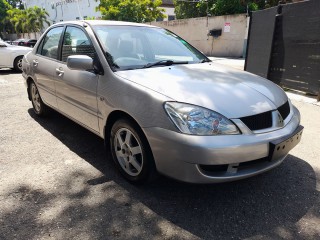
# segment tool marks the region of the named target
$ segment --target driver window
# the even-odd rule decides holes
[[[64,37],[63,41],[62,52],[62,61],[66,63],[68,56],[75,55],[86,55],[92,58],[96,57],[95,56],[95,51],[93,46],[92,45],[90,40],[84,32],[80,29],[76,27],[67,27]]]

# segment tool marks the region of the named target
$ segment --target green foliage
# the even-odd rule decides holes
[[[182,0],[184,1],[178,0],[174,0],[175,6],[175,13],[177,19],[181,19],[207,16],[207,9],[209,16],[214,16],[234,14],[245,13],[247,10],[247,6],[249,11],[253,11],[277,5],[279,1],[273,0],[211,0],[205,1],[207,0],[192,1]]]
[[[162,4],[162,0],[105,0],[101,0],[97,10],[101,12],[102,18],[108,20],[114,20],[134,22],[150,22],[155,20],[158,18],[163,18],[166,16],[162,13],[166,10],[158,7]]]
[[[5,20],[6,23],[10,23],[13,29],[16,33],[25,33],[38,32],[42,30],[44,26],[45,23],[49,25],[50,25],[49,21],[47,20],[48,14],[45,10],[36,6],[34,6],[34,7],[23,10],[16,8],[12,8],[7,11],[7,16]]]
[[[229,1],[223,0],[216,0],[216,1],[213,6],[213,11],[214,15],[228,15],[241,13],[245,13],[247,9],[247,3],[248,5],[249,6],[254,7],[255,11],[258,8],[256,4],[251,2],[246,2],[248,3],[238,0],[227,0]]]
[[[5,0],[0,0],[0,23],[5,19],[7,15],[7,11],[11,8],[12,8],[9,3]]]
[[[95,20],[97,18],[93,17],[84,17],[84,20]]]
[[[24,9],[24,5],[22,0],[7,0],[7,1],[13,8],[17,8],[21,10]]]
[[[194,18],[199,17],[206,16],[206,10],[203,11],[203,7],[200,6],[202,5],[201,3],[193,2],[187,2],[178,0],[174,0],[175,10],[176,18],[179,19]]]
[[[5,32],[6,26],[7,26],[6,22],[7,14],[8,16],[7,11],[12,8],[9,3],[5,0],[0,0],[0,38],[1,36],[1,32]]]

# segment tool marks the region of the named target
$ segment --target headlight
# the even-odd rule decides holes
[[[200,107],[188,104],[173,102],[166,102],[164,106],[166,111],[171,119],[181,132],[186,134],[197,135],[219,135],[240,134],[238,128],[228,119],[220,114],[210,110]]]

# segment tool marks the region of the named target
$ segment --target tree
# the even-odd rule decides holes
[[[24,8],[23,0],[7,0],[7,1],[13,8],[17,8],[21,10],[25,9]]]
[[[258,10],[258,5],[255,3],[251,1],[230,0],[229,0],[216,0],[214,4],[213,3],[212,11],[214,14],[215,15],[228,15],[241,13],[245,13],[247,10],[247,6],[248,6],[250,11],[254,10]]]
[[[101,12],[102,18],[108,20],[114,20],[134,22],[150,22],[155,20],[158,18],[163,18],[166,16],[162,13],[166,10],[158,7],[162,4],[162,0],[104,0],[100,0],[100,4],[96,9]]]
[[[6,20],[10,22],[12,25],[14,29],[14,30],[17,34],[21,33],[28,32],[30,29],[27,24],[27,16],[26,11],[15,8],[13,8],[7,11],[7,13],[8,15]]]
[[[207,16],[207,9],[209,15],[213,15],[213,11],[212,10],[213,6],[216,1],[217,0],[174,0],[176,18],[179,19],[202,17]]]
[[[17,8],[13,8],[7,11],[8,16],[7,16],[6,20],[11,23],[16,33],[26,33],[30,34],[32,32],[36,33],[42,30],[44,26],[44,23],[50,25],[49,21],[47,19],[48,14],[45,10],[36,6],[31,8],[27,8],[26,10],[21,10]]]
[[[233,14],[245,13],[247,10],[247,6],[249,11],[252,11],[269,7],[276,6],[279,2],[276,0],[189,0],[191,1],[185,0],[174,0],[176,17],[179,19],[189,18],[196,17],[202,17],[207,16],[207,9],[209,15],[214,16]]]
[[[36,17],[34,17],[32,22],[30,23],[34,26],[32,28],[34,32],[40,32],[44,27],[45,22],[49,27],[50,23],[47,19],[48,15],[49,16],[48,12],[44,9],[40,8],[36,6],[32,7],[34,8],[29,8],[27,9],[32,9],[33,15]]]
[[[1,31],[6,32],[6,19],[8,14],[7,13],[8,10],[12,8],[11,7],[6,0],[0,0],[0,33]]]

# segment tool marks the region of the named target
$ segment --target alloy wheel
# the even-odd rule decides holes
[[[18,60],[17,65],[17,67],[20,68],[18,69],[22,71],[22,58]]]
[[[40,112],[41,111],[41,107],[40,96],[37,88],[35,84],[33,82],[31,85],[31,94],[32,102],[36,112]]]
[[[137,137],[130,130],[126,128],[120,128],[116,133],[114,139],[114,150],[118,161],[122,169],[128,174],[133,177],[138,176],[141,172],[143,168],[144,159],[143,158],[142,149]]]

